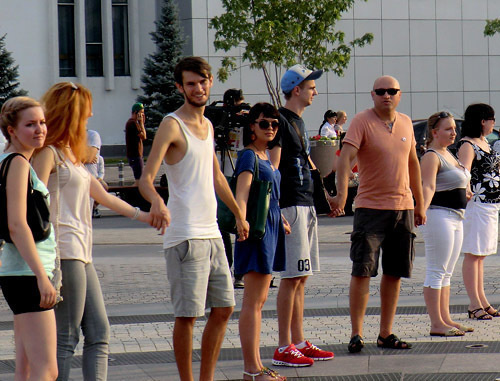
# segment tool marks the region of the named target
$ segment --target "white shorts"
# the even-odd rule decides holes
[[[496,254],[498,242],[498,215],[500,208],[500,204],[494,204],[469,201],[465,210],[464,231],[464,238],[462,248],[462,252],[480,256],[484,256]]]
[[[314,271],[320,271],[319,253],[316,212],[313,206],[292,206],[281,210],[283,215],[290,224],[292,230],[291,234],[285,236],[286,260],[286,266],[285,271],[281,272],[281,278],[292,278],[312,275]]]

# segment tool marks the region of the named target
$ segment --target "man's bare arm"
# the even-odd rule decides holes
[[[409,157],[408,166],[409,166],[410,188],[412,192],[413,196],[415,200],[414,217],[415,226],[424,225],[426,222],[426,218],[424,201],[420,168],[420,164],[417,155],[415,146],[412,146]]]
[[[348,182],[351,171],[351,163],[356,157],[358,150],[356,147],[348,143],[344,143],[340,156],[337,162],[337,170],[336,174],[337,184],[337,196],[328,199],[332,210],[330,216],[334,217],[344,214],[344,209],[348,193]]]
[[[165,204],[163,199],[157,192],[154,185],[154,180],[164,158],[175,137],[178,126],[172,118],[165,118],[160,125],[154,139],[151,151],[139,182],[139,188],[140,192],[145,199],[151,203],[151,214],[153,218],[153,227],[164,229],[170,224],[170,214]]]

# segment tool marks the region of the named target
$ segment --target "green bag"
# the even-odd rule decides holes
[[[247,212],[246,219],[250,226],[249,238],[260,239],[264,236],[267,218],[268,217],[270,200],[272,187],[272,182],[259,179],[259,168],[257,155],[255,153],[255,165],[247,205]],[[237,234],[235,217],[229,208],[217,197],[218,206],[217,211],[217,217],[220,230],[235,234]],[[233,195],[236,195],[236,187],[237,179],[234,175],[230,177],[226,176],[228,180]]]

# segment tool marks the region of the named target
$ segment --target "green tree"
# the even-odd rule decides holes
[[[500,31],[500,19],[494,19],[492,20],[486,20],[486,25],[484,31],[484,35],[487,36],[492,36],[496,34],[496,33]]]
[[[141,78],[144,95],[138,97],[137,100],[145,105],[146,121],[146,127],[150,128],[154,128],[158,127],[161,121],[166,114],[177,109],[183,102],[183,97],[178,93],[176,88],[173,74],[175,66],[181,56],[184,42],[181,37],[178,16],[178,10],[172,0],[164,0],[162,5],[161,16],[159,20],[155,22],[156,30],[151,33],[152,38],[156,45],[156,51],[145,58],[144,73]]]
[[[322,69],[342,75],[344,70],[349,64],[352,48],[361,47],[373,40],[373,35],[369,33],[346,43],[344,32],[335,30],[335,24],[341,17],[342,13],[349,10],[354,4],[354,0],[222,0],[226,13],[211,19],[210,26],[216,30],[214,45],[217,50],[228,51],[235,47],[242,47],[243,51],[241,59],[253,68],[262,70],[272,102],[276,105],[280,105],[279,91],[282,66],[289,67],[300,62],[309,68]],[[237,69],[236,58],[229,56],[222,59],[221,66],[217,74],[220,81],[225,81],[233,70]]]
[[[12,97],[26,95],[27,91],[18,88],[20,84],[18,81],[18,66],[14,66],[14,61],[9,50],[8,52],[5,45],[6,33],[0,39],[0,108],[6,100]]]

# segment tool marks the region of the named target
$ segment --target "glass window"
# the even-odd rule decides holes
[[[74,14],[75,12],[73,0],[60,0],[58,3],[58,25],[59,47],[59,77],[72,77],[76,76],[75,59],[75,27]]]
[[[87,76],[92,77],[99,76],[103,76],[103,58],[102,35],[101,6],[101,0],[85,0],[85,8],[86,52]]]
[[[125,76],[130,75],[129,54],[129,43],[128,20],[128,11],[127,0],[112,0],[112,7],[113,45],[114,69],[115,76]]]

